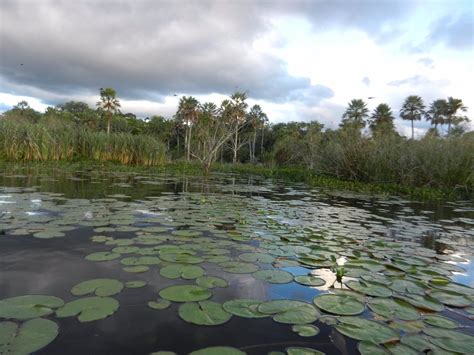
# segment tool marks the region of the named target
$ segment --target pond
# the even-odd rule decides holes
[[[58,168],[18,167],[0,169],[0,353],[72,354],[298,354],[471,353],[474,348],[474,268],[472,261],[474,238],[474,205],[472,201],[425,204],[394,197],[363,195],[345,192],[326,191],[257,177],[215,173],[208,178],[172,174],[105,171],[99,167],[76,171]]]

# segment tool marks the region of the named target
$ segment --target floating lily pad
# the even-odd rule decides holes
[[[193,237],[201,235],[202,233],[198,231],[188,230],[175,230],[177,231],[173,231],[172,234],[177,236],[184,237]]]
[[[261,303],[256,310],[264,314],[273,314],[273,320],[280,323],[291,324],[301,324],[312,323],[318,318],[319,314],[318,310],[312,305],[302,301],[284,300],[274,300]]]
[[[441,328],[451,329],[458,328],[459,324],[453,320],[450,319],[439,315],[426,315],[423,317],[423,321],[428,324],[434,326]]]
[[[318,286],[322,286],[325,284],[325,280],[322,279],[322,278],[311,275],[300,275],[302,276],[297,276],[293,279],[298,283],[304,285],[317,287]]]
[[[147,285],[147,282],[142,280],[132,280],[134,281],[129,281],[125,283],[125,287],[130,288],[139,288],[143,287]]]
[[[66,303],[64,306],[56,311],[56,316],[60,318],[74,316],[78,316],[78,320],[81,322],[85,322],[94,321],[106,318],[116,312],[119,307],[119,302],[110,297],[87,297]]]
[[[121,260],[120,263],[123,265],[128,266],[147,265],[145,266],[153,265],[157,265],[161,263],[161,259],[155,256],[140,256],[138,257],[128,257]]]
[[[206,326],[219,325],[225,323],[231,319],[232,314],[225,311],[221,304],[213,301],[201,301],[199,302],[193,302],[185,303],[179,306],[178,313],[181,318],[187,322],[199,325],[208,325]]]
[[[292,330],[298,334],[299,335],[305,337],[309,337],[317,335],[320,332],[319,328],[313,325],[309,324],[297,324],[292,326]]]
[[[379,297],[389,297],[392,295],[392,291],[388,288],[380,284],[372,282],[359,281],[351,280],[345,284],[351,289],[358,292],[363,293],[370,296]]]
[[[460,331],[456,331],[448,329],[436,328],[432,328],[431,327],[423,329],[423,333],[424,333],[430,336],[429,341],[434,344],[445,350],[455,352],[470,354],[474,348],[474,336],[469,335]]]
[[[427,296],[422,296],[416,295],[412,295],[404,297],[405,296],[397,296],[397,298],[399,298],[409,303],[415,307],[418,308],[425,310],[438,312],[443,310],[445,308],[443,304],[439,302],[435,299]]]
[[[16,297],[0,300],[0,318],[23,320],[45,316],[54,312],[54,308],[60,307],[64,305],[64,301],[61,299],[53,296],[41,295],[25,295]]]
[[[137,265],[135,266],[128,266],[123,268],[124,271],[131,273],[141,273],[149,271],[149,266],[143,265]]]
[[[467,307],[471,305],[471,301],[463,295],[454,292],[443,290],[433,290],[429,292],[430,297],[431,297],[446,305],[453,307]]]
[[[258,279],[266,281],[271,283],[280,284],[288,283],[292,281],[293,281],[293,275],[285,271],[280,270],[276,270],[270,269],[272,270],[260,270],[252,274],[256,279]]]
[[[244,253],[239,255],[239,259],[243,260],[243,261],[252,263],[256,262],[263,263],[271,263],[276,259],[272,256],[267,254],[261,253]]]
[[[170,279],[175,279],[179,278],[188,279],[195,279],[200,277],[204,275],[205,271],[202,267],[193,265],[179,264],[171,264],[164,267],[160,269],[160,275]]]
[[[98,262],[116,260],[114,259],[120,258],[121,254],[110,252],[97,252],[87,255],[85,258],[86,260]]]
[[[168,308],[171,304],[171,302],[167,300],[161,299],[156,300],[158,301],[154,301],[148,302],[148,306],[153,309],[160,310],[162,310]]]
[[[232,347],[222,346],[214,346],[216,347],[211,347],[205,348],[191,352],[189,355],[246,355],[246,353],[237,349]]]
[[[399,339],[399,333],[381,323],[361,318],[353,317],[340,317],[340,323],[336,327],[337,330],[344,335],[357,340],[374,342],[378,344],[396,341]]]
[[[419,319],[420,315],[415,308],[408,303],[404,301],[399,299],[383,298],[374,298],[368,303],[368,307],[374,312],[382,316],[390,319],[397,318],[408,321],[413,320]]]
[[[192,302],[205,300],[211,297],[212,293],[206,288],[195,285],[174,285],[176,286],[171,286],[164,289],[159,292],[159,296],[170,301],[179,302]]]
[[[223,268],[224,271],[231,273],[241,274],[248,273],[252,273],[257,271],[259,267],[255,265],[250,263],[240,262],[230,261],[222,263],[218,264]]]
[[[27,354],[35,352],[43,348],[53,341],[58,336],[58,326],[55,322],[45,319],[40,318],[28,320],[19,326],[15,323],[11,322],[0,322],[0,354]]]
[[[136,253],[139,249],[139,247],[133,246],[118,246],[120,247],[113,248],[112,251],[114,253],[121,254],[125,254]]]
[[[359,351],[361,355],[380,355],[389,354],[391,353],[380,346],[369,341],[361,341],[360,343],[359,341],[357,348]]]
[[[329,313],[340,315],[355,315],[359,314],[363,312],[365,308],[363,303],[359,302],[357,299],[350,296],[343,295],[323,294],[315,297],[313,301],[317,307]]]
[[[263,318],[269,316],[266,314],[264,314],[258,311],[258,307],[262,302],[261,300],[253,299],[236,299],[234,300],[228,301],[223,304],[223,308],[228,312],[235,315],[242,317],[249,318]]]
[[[198,256],[181,253],[179,254],[160,254],[160,257],[162,260],[174,263],[193,264],[203,263],[204,259]]]
[[[87,295],[93,293],[97,296],[111,296],[117,294],[122,291],[124,286],[122,282],[114,279],[92,279],[80,283],[76,285],[71,289],[71,293],[76,296]]]
[[[222,287],[227,287],[228,285],[227,281],[221,278],[212,276],[203,276],[196,279],[196,282],[199,286],[212,289],[213,288],[219,287],[224,288]]]
[[[324,353],[320,351],[314,349],[303,347],[289,347],[285,349],[287,355],[324,355]]]

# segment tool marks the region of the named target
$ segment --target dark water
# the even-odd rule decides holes
[[[95,278],[113,278],[121,281],[146,280],[147,286],[136,289],[126,289],[114,297],[120,302],[120,309],[112,316],[95,322],[79,323],[75,317],[65,318],[46,317],[59,323],[60,332],[56,340],[41,350],[37,354],[147,354],[154,351],[167,350],[183,354],[208,346],[225,345],[236,347],[250,354],[265,354],[271,351],[282,351],[289,346],[310,347],[329,354],[358,354],[355,341],[338,333],[334,327],[315,321],[321,332],[315,337],[301,337],[291,331],[291,325],[277,323],[270,318],[248,319],[235,316],[226,324],[215,326],[199,326],[185,322],[177,316],[178,304],[174,303],[167,309],[158,311],[147,308],[147,302],[157,299],[159,290],[174,284],[192,284],[192,280],[170,280],[161,276],[157,267],[151,267],[149,272],[137,274],[124,272],[118,260],[91,263],[83,258],[92,252],[110,250],[102,244],[90,241],[93,235],[104,235],[123,240],[135,236],[134,232],[94,232],[94,228],[77,222],[92,222],[101,212],[100,199],[115,196],[104,204],[109,222],[116,215],[124,220],[133,216],[134,220],[123,225],[141,227],[151,225],[146,219],[156,217],[180,221],[176,228],[201,227],[205,236],[213,236],[205,227],[206,223],[190,219],[188,225],[184,222],[192,212],[207,209],[225,219],[245,220],[241,230],[271,241],[272,225],[277,224],[278,235],[284,234],[284,228],[292,235],[314,226],[340,234],[351,233],[383,236],[393,240],[414,242],[439,254],[454,255],[457,265],[466,271],[453,274],[452,280],[474,287],[474,267],[471,261],[474,232],[474,203],[467,201],[450,203],[426,204],[385,197],[367,196],[341,192],[327,193],[298,184],[292,185],[249,177],[217,174],[206,180],[198,177],[161,174],[116,173],[97,170],[69,172],[54,168],[47,171],[26,169],[4,170],[0,176],[0,225],[4,235],[0,235],[0,299],[29,294],[55,295],[67,302],[77,298],[70,294],[70,289],[79,282]],[[228,281],[230,287],[213,289],[212,300],[222,303],[233,298],[288,299],[312,302],[313,297],[326,290],[301,285],[297,283],[274,284],[254,279],[252,275],[227,273],[211,262],[200,263],[208,274],[222,277]],[[74,228],[64,232],[65,236],[51,239],[39,239],[31,236],[42,224],[60,221],[66,215],[61,206],[68,206],[66,213]],[[470,318],[449,310],[444,313],[467,327],[466,332],[471,333],[473,324]],[[306,275],[309,269],[301,266],[281,267],[294,275]],[[12,235],[8,225],[14,218],[17,228],[28,229],[28,235]],[[238,243],[259,246],[251,237]],[[262,218],[257,216],[260,211],[266,211]],[[220,229],[235,228],[224,224]],[[152,204],[153,197],[161,203]]]

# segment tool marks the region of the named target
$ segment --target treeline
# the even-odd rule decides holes
[[[332,130],[315,121],[270,124],[267,116],[259,105],[248,106],[246,93],[236,92],[218,105],[211,103],[201,103],[193,97],[181,97],[175,116],[167,119],[161,116],[139,119],[134,114],[120,112],[120,103],[113,88],[101,89],[100,99],[94,109],[85,103],[72,101],[48,108],[45,113],[36,112],[24,101],[3,114],[0,121],[0,154],[5,158],[15,160],[58,160],[84,158],[102,161],[119,161],[126,164],[158,165],[166,161],[179,159],[200,162],[206,172],[216,160],[223,163],[257,163],[273,166],[299,166],[309,169],[314,173],[350,181],[464,189],[472,191],[474,187],[474,132],[465,132],[466,108],[460,99],[451,98],[436,100],[426,107],[420,96],[408,96],[399,112],[400,117],[412,122],[412,140],[398,135],[394,123],[395,116],[388,104],[381,103],[370,113],[364,100],[354,99],[349,103],[338,129]],[[414,125],[421,119],[430,121],[432,126],[422,138],[414,140]],[[438,129],[444,125],[448,127],[446,136],[441,135]]]

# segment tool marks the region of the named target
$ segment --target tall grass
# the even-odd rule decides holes
[[[6,159],[18,161],[57,161],[62,160],[85,159],[100,161],[114,161],[129,165],[141,165],[150,166],[163,164],[166,160],[166,148],[163,143],[150,136],[136,135],[124,133],[113,133],[109,135],[103,132],[94,132],[84,128],[68,124],[39,124],[23,123],[0,120],[0,155]]]

